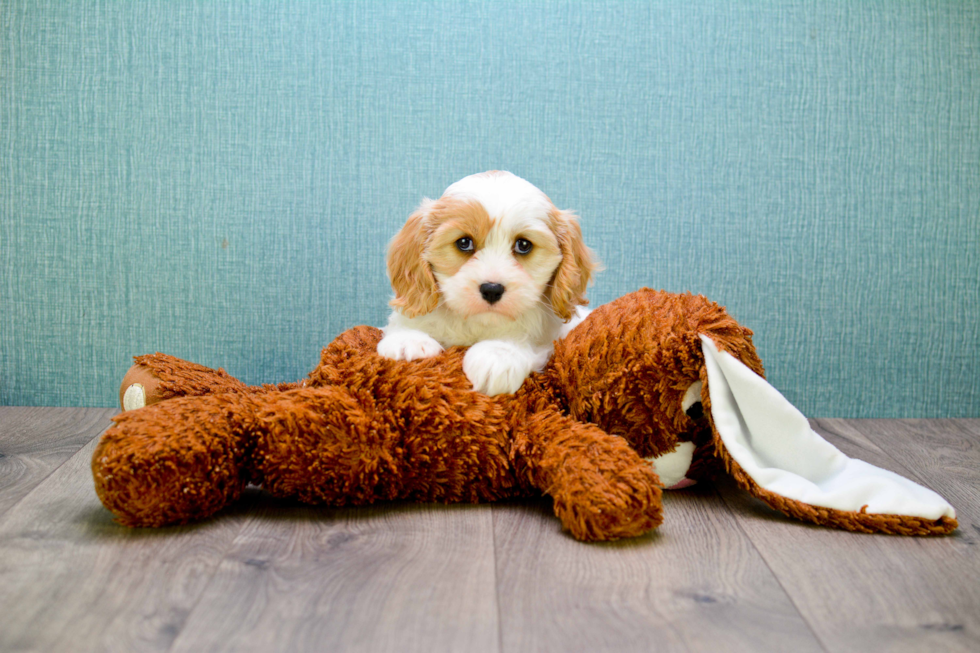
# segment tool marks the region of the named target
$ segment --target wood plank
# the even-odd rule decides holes
[[[977,650],[980,636],[980,420],[819,420],[814,426],[845,452],[907,476],[939,491],[957,507],[961,528],[950,538],[911,538],[860,535],[805,525],[775,513],[728,483],[666,494],[666,524],[653,535],[617,543],[584,545],[563,534],[546,501],[473,506],[388,505],[352,510],[319,509],[278,501],[252,489],[239,505],[208,522],[185,528],[134,531],[115,525],[94,495],[89,464],[95,434],[114,409],[0,409],[0,462],[28,458],[13,468],[22,480],[0,492],[7,507],[0,517],[0,650],[399,650],[735,650]]]
[[[395,504],[348,510],[305,507],[267,498],[239,536],[173,647],[173,651],[474,651],[499,650],[494,571],[492,518],[489,506]]]
[[[0,518],[0,650],[64,651],[71,650],[167,651],[242,524],[244,519],[233,510],[206,523],[191,527],[148,530],[129,529],[115,524],[94,493],[90,467],[91,456],[97,440],[93,439]]]
[[[722,495],[741,525],[822,643],[830,651],[919,651],[924,650],[971,651],[980,649],[980,548],[970,524],[949,537],[925,538],[857,534],[804,524],[782,516],[728,483],[722,483]],[[878,432],[889,428],[888,422],[866,423],[854,420],[821,420],[813,423],[815,429],[845,453],[891,470],[943,492],[943,477],[936,474],[937,462],[944,459],[944,445],[968,456],[962,462],[963,496],[977,496],[964,486],[970,482],[975,489],[980,481],[980,462],[975,456],[977,449],[964,446],[959,435],[945,428],[938,435],[931,450],[922,450],[920,458],[907,458],[908,466],[901,464],[891,455],[897,450],[889,444],[887,451],[866,435],[867,430]],[[960,511],[961,524],[973,517]]]
[[[62,408],[0,407],[0,517],[23,498],[50,474],[109,425],[109,418],[118,411],[108,408]]]
[[[652,535],[612,543],[584,544],[562,532],[546,501],[539,505],[504,504],[494,507],[502,651],[510,651],[796,651],[823,650],[749,540],[743,534],[712,486],[704,484],[687,490],[665,493],[665,523]]]

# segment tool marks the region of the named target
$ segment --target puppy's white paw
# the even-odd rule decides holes
[[[516,392],[533,369],[535,362],[534,352],[520,346],[507,342],[490,340],[480,342],[472,346],[464,356],[463,367],[464,372],[476,391],[489,395],[507,394]]]
[[[420,331],[408,330],[393,330],[386,333],[378,345],[377,350],[378,354],[388,359],[408,361],[435,356],[444,351],[443,347],[432,337]]]

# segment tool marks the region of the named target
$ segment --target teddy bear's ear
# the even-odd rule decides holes
[[[854,531],[905,534],[939,534],[951,532],[958,526],[953,507],[938,494],[899,475],[847,456],[811,429],[805,417],[771,385],[729,353],[719,350],[711,339],[701,335],[707,380],[702,389],[702,402],[713,428],[717,452],[739,485],[774,508],[799,519]]]

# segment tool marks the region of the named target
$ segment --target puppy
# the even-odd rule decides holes
[[[377,349],[380,355],[401,361],[435,356],[449,346],[469,346],[462,365],[475,390],[490,395],[514,393],[532,371],[542,369],[553,351],[552,342],[564,335],[585,318],[585,290],[598,265],[591,251],[584,245],[576,215],[556,208],[545,194],[525,180],[507,172],[493,171],[469,176],[451,185],[438,200],[424,199],[388,247],[387,268],[396,297],[390,303],[394,308]]]

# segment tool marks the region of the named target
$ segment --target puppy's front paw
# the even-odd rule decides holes
[[[507,394],[516,392],[533,369],[534,363],[534,354],[519,346],[508,342],[491,340],[479,342],[471,347],[464,356],[463,369],[476,391],[489,395]]]
[[[444,351],[443,347],[432,337],[420,331],[406,330],[397,330],[395,331],[387,332],[378,345],[377,350],[378,354],[385,358],[408,361],[435,356]]]

